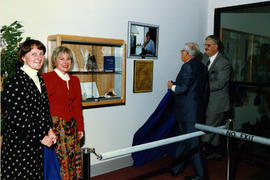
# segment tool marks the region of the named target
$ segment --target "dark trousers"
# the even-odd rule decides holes
[[[173,170],[182,172],[184,168],[187,163],[190,162],[197,176],[202,177],[204,177],[204,172],[202,162],[200,155],[199,137],[190,138],[184,141],[180,141],[177,146],[176,148],[173,166]],[[195,128],[195,122],[181,121],[179,123],[178,121],[179,131],[179,135],[190,133],[197,131]]]

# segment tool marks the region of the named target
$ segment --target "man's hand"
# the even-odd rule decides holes
[[[171,89],[173,85],[172,81],[168,81],[168,89]]]

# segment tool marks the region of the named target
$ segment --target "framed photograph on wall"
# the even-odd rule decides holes
[[[128,46],[127,50],[128,58],[134,58],[153,59],[157,59],[158,57],[158,44],[159,26],[150,24],[135,22],[129,21],[128,24]]]
[[[143,92],[152,92],[153,80],[153,61],[151,60],[135,60],[134,63],[134,76],[133,87],[133,91],[134,93]]]

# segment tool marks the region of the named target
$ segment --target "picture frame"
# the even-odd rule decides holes
[[[134,74],[133,87],[133,91],[134,93],[145,92],[152,92],[153,84],[153,60],[134,60]]]
[[[159,30],[159,26],[157,25],[150,24],[131,21],[129,21],[128,24],[128,43],[127,50],[128,58],[133,58],[152,59],[156,59],[158,58]]]

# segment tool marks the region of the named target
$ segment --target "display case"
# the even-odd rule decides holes
[[[69,73],[78,77],[81,85],[82,103],[83,108],[95,107],[100,106],[105,106],[125,104],[125,79],[126,75],[125,66],[126,59],[125,52],[125,40],[103,38],[87,37],[83,36],[65,35],[58,34],[48,36],[47,43],[47,55],[48,59],[47,70],[48,72],[53,70],[51,59],[52,53],[55,47],[64,46],[72,50],[74,61]]]

